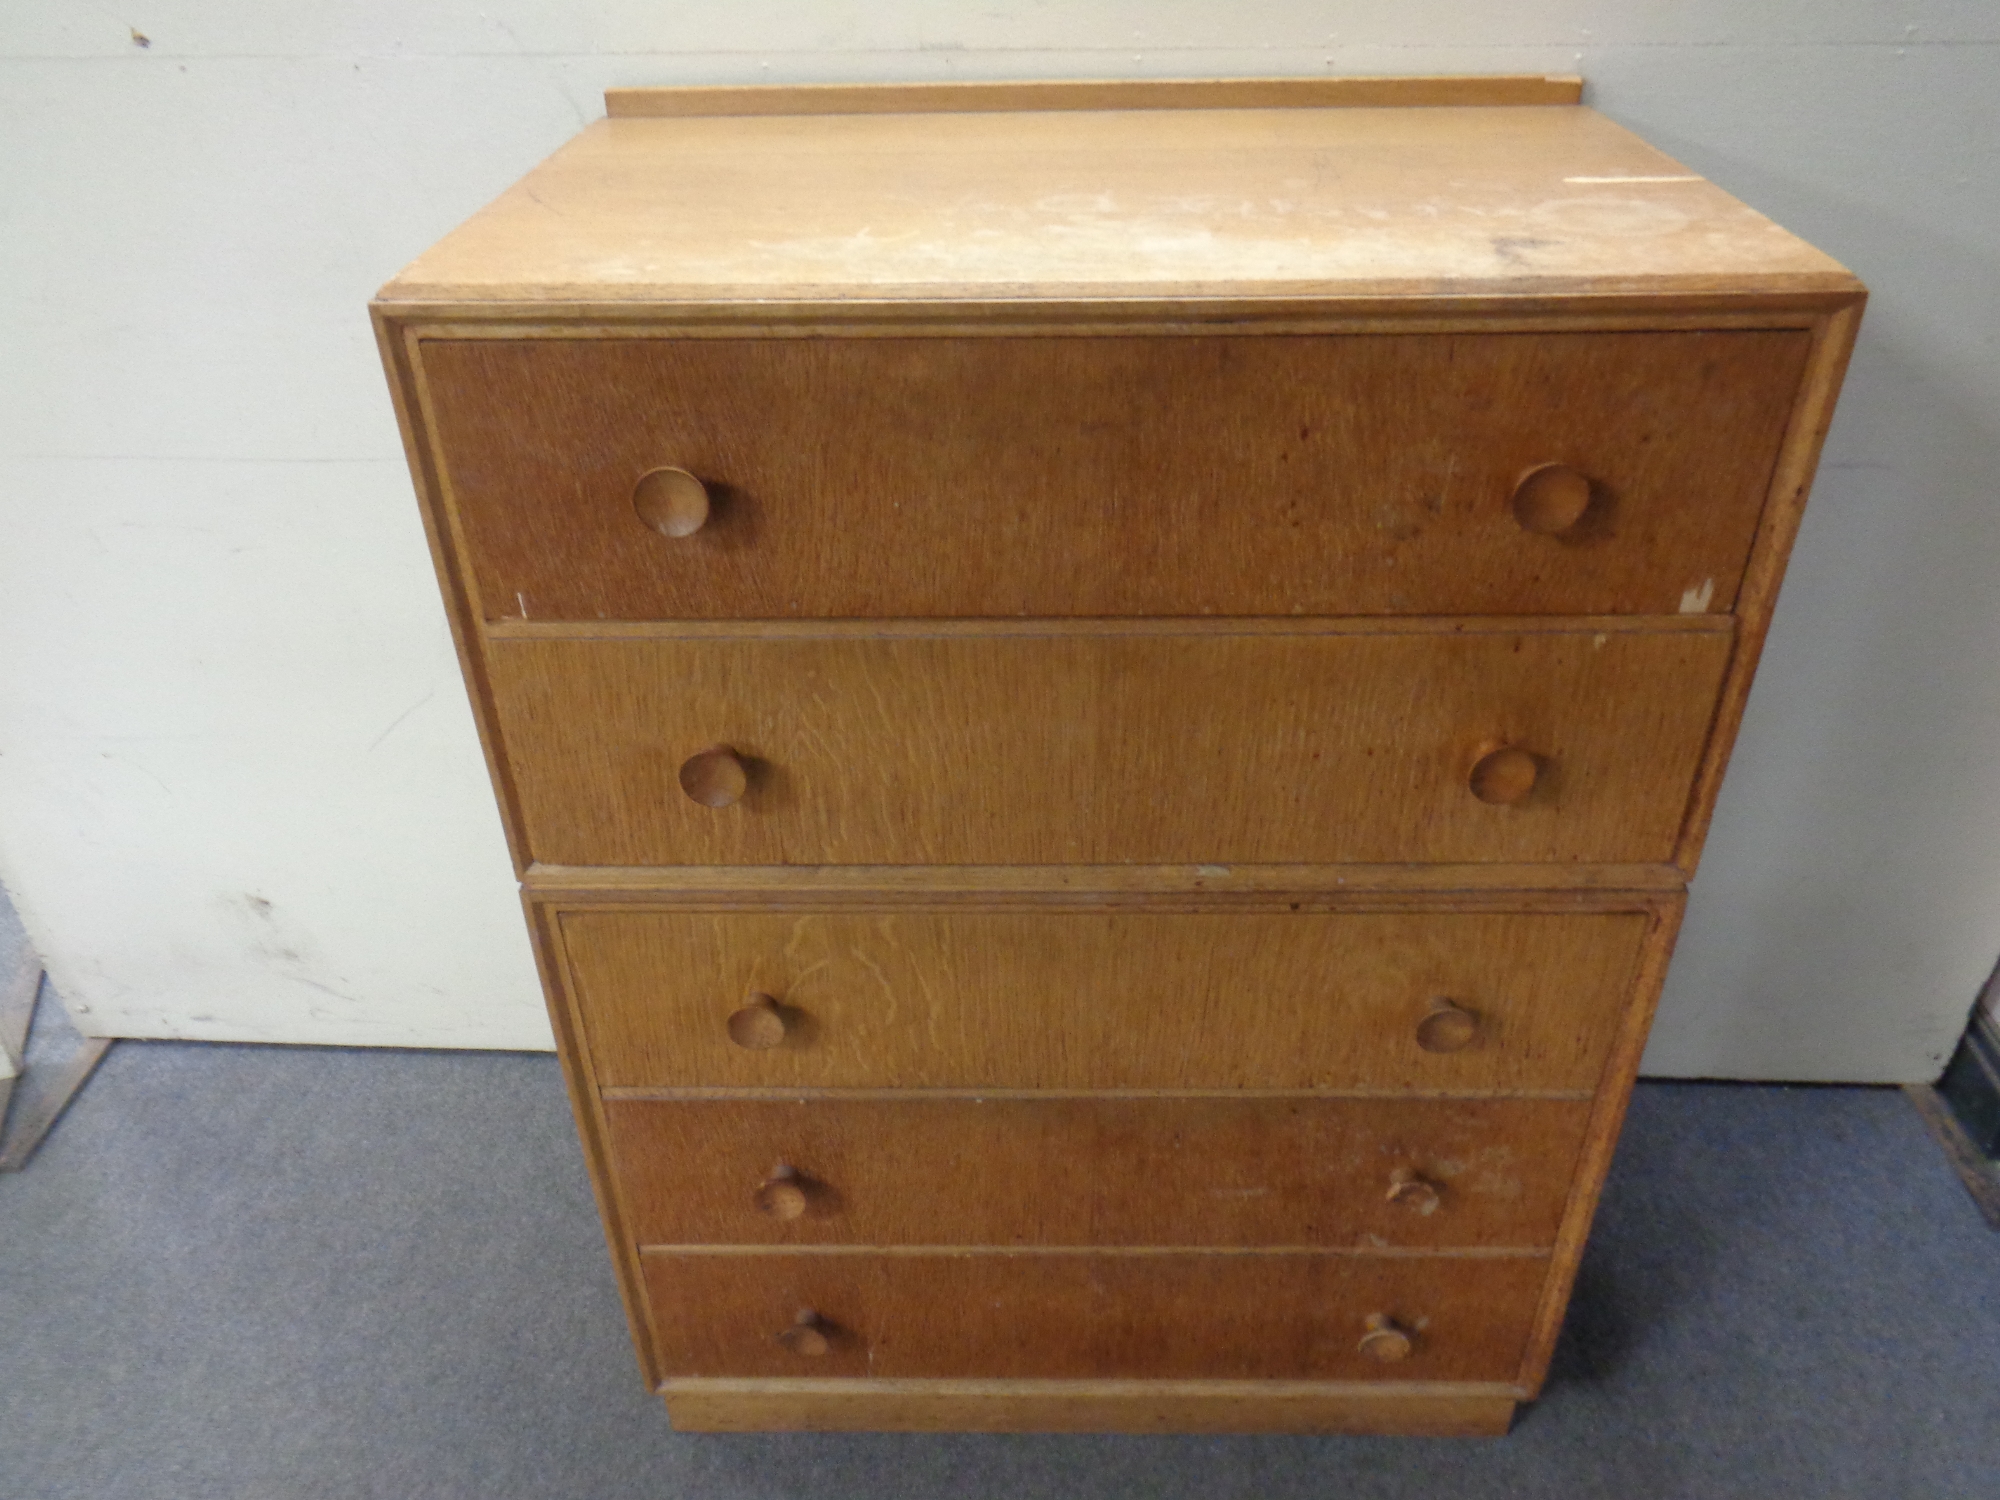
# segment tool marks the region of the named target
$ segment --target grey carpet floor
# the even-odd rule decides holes
[[[1239,1497],[1979,1497],[2000,1497],[2000,1238],[1986,1228],[1906,1101],[1895,1091],[1660,1084],[1640,1088],[1547,1394],[1503,1440],[676,1434],[640,1387],[555,1063],[547,1057],[122,1043],[24,1174],[0,1181],[0,1497],[11,1500],[507,1497]]]

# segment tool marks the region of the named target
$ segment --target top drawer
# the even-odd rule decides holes
[[[1431,614],[1648,614],[1731,609],[1810,341],[1804,330],[1711,332],[1061,337],[426,339],[420,352],[426,407],[484,616],[535,620]],[[659,468],[687,470],[706,486],[712,504],[699,531],[670,538],[639,519],[634,485]],[[1514,498],[1522,474],[1553,463],[1589,478],[1589,506],[1565,531],[1528,530]]]

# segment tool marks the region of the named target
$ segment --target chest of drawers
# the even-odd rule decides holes
[[[681,1427],[1498,1431],[1542,1383],[1864,295],[1843,269],[1578,104],[1574,79],[617,92],[603,121],[385,287],[373,310],[643,1371]]]

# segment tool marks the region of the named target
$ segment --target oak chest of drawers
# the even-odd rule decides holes
[[[640,91],[384,289],[374,311],[643,1369],[682,1427],[1499,1431],[1542,1381],[1863,299],[1848,272],[1578,104],[1574,79]]]

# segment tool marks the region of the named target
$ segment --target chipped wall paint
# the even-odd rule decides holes
[[[1646,1061],[1654,1073],[1901,1081],[1933,1076],[2000,948],[2000,608],[1986,576],[2000,549],[2000,293],[1990,249],[2000,242],[2000,11],[1972,0],[1835,0],[1808,8],[1551,2],[1531,12],[1487,6],[1119,0],[1079,8],[1024,4],[501,0],[481,7],[162,1],[131,23],[57,0],[17,0],[0,11],[0,161],[7,163],[10,223],[0,249],[0,868],[62,988],[101,1033],[446,1046],[544,1046],[549,1043],[497,825],[362,308],[371,290],[596,115],[606,85],[879,79],[1582,71],[1595,106],[1857,269],[1875,294]],[[1597,184],[1578,183],[1576,203],[1542,210],[1606,221]],[[1159,254],[1199,258],[1164,215]]]

